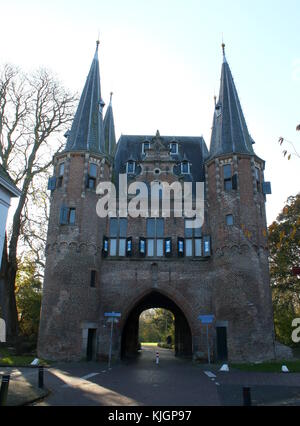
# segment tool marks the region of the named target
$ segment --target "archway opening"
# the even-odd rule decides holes
[[[192,335],[190,327],[186,318],[183,312],[176,303],[175,303],[168,297],[157,291],[153,291],[141,299],[133,308],[129,314],[123,327],[122,333],[121,350],[121,358],[133,357],[138,355],[140,347],[140,343],[139,339],[140,335],[140,317],[143,312],[159,308],[165,310],[169,311],[174,319],[174,352],[175,356],[187,357],[191,357],[192,353]]]
[[[141,312],[139,319],[139,342],[141,346],[150,345],[158,345],[161,347],[169,349],[174,349],[175,345],[175,317],[171,311],[163,308],[152,308]]]

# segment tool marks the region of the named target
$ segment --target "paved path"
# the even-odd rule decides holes
[[[45,378],[45,382],[52,392],[50,396],[36,405],[104,405],[131,406],[135,405],[160,406],[164,405],[177,406],[220,405],[216,384],[200,369],[189,361],[175,358],[171,351],[159,348],[160,364],[155,365],[155,356],[156,348],[145,347],[137,360],[115,365],[111,370],[107,372],[107,365],[96,363],[77,363],[61,364],[48,370]]]
[[[251,373],[235,371],[225,372],[219,372],[218,367],[214,366],[195,365],[191,361],[175,358],[171,351],[159,348],[160,358],[160,365],[155,364],[156,347],[144,347],[140,356],[135,360],[119,363],[113,366],[112,370],[108,371],[107,364],[91,363],[86,362],[58,364],[45,372],[45,385],[50,389],[51,393],[45,400],[33,405],[96,405],[109,406],[113,405],[122,406],[197,406],[242,405],[242,390],[244,386],[251,386],[253,405],[300,405],[300,374],[266,373]]]

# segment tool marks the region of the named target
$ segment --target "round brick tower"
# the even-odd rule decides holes
[[[210,154],[205,166],[206,170],[207,199],[213,249],[213,257],[215,276],[212,294],[216,318],[226,319],[229,360],[254,360],[274,358],[274,337],[273,316],[269,276],[266,217],[265,208],[266,194],[270,192],[270,184],[264,181],[264,173],[265,163],[253,151],[254,142],[249,134],[230,69],[224,53],[219,100],[216,104],[214,118]]]
[[[98,315],[100,299],[98,285],[100,273],[102,242],[106,220],[100,220],[95,212],[98,199],[95,186],[101,181],[111,180],[111,153],[115,146],[114,133],[104,128],[102,114],[104,103],[101,96],[97,42],[97,48],[75,116],[71,130],[67,135],[67,143],[64,151],[54,156],[54,175],[48,182],[51,193],[51,203],[46,252],[46,262],[38,350],[39,356],[48,359],[79,359],[86,356],[87,339],[93,353],[92,346],[96,344],[96,333],[91,331],[98,329],[94,322]],[[111,104],[104,120],[108,128],[113,126]]]

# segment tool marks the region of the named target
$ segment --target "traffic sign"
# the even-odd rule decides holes
[[[202,324],[209,324],[213,323],[214,319],[214,315],[201,315],[197,318],[201,321]]]
[[[121,317],[121,313],[118,313],[112,312],[110,313],[104,313],[104,316],[107,317]]]

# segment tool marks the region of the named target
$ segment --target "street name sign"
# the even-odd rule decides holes
[[[197,318],[201,321],[202,324],[212,324],[214,320],[214,315],[201,315]]]

